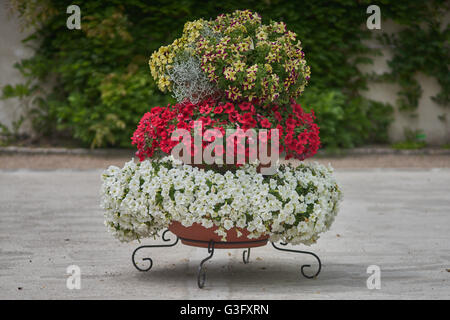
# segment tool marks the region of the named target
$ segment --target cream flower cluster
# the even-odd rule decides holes
[[[337,213],[342,194],[334,178],[332,169],[316,163],[302,163],[295,167],[288,165],[279,165],[275,175],[264,176],[256,171],[257,163],[245,165],[234,172],[219,173],[212,170],[205,170],[185,165],[169,156],[161,160],[145,161],[137,164],[130,160],[122,169],[111,165],[102,175],[102,206],[104,210],[105,224],[115,237],[124,242],[154,236],[169,225],[171,221],[177,221],[187,227],[197,222],[207,228],[217,225],[216,232],[226,241],[226,230],[235,229],[240,237],[239,228],[246,228],[250,233],[249,238],[256,238],[268,233],[271,241],[281,241],[293,244],[314,244],[321,233],[329,229]]]

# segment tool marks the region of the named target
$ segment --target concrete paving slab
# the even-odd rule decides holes
[[[0,299],[266,299],[450,299],[450,169],[381,169],[340,170],[336,174],[344,191],[344,200],[341,211],[330,231],[322,236],[316,245],[297,248],[311,250],[321,256],[323,267],[321,274],[314,280],[303,278],[300,273],[300,265],[315,262],[310,257],[276,251],[270,245],[252,250],[250,264],[244,265],[242,261],[242,250],[217,250],[212,260],[207,263],[207,281],[204,289],[197,289],[196,272],[200,260],[207,256],[206,250],[180,245],[166,249],[155,249],[145,252],[154,259],[153,269],[148,272],[139,272],[131,264],[131,254],[138,243],[122,244],[107,234],[99,204],[100,170],[0,171]],[[72,264],[81,268],[81,290],[70,290],[66,287],[67,269]],[[381,289],[368,290],[366,283],[368,265],[378,265],[381,270]],[[156,243],[149,240],[144,243]]]

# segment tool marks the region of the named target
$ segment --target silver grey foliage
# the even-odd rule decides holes
[[[195,104],[209,97],[214,95],[217,91],[215,84],[211,82],[203,71],[200,66],[200,60],[197,58],[186,54],[185,56],[181,57],[175,62],[167,73],[173,83],[173,97],[180,103],[188,101]]]

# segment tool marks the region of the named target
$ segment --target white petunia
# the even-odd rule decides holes
[[[169,157],[158,160],[136,163],[132,160],[126,163],[122,169],[111,166],[102,173],[101,206],[104,211],[105,223],[108,230],[121,241],[126,242],[153,236],[169,225],[172,220],[181,222],[185,226],[191,226],[194,222],[201,223],[206,229],[217,224],[219,228],[216,232],[225,240],[226,232],[234,227],[246,229],[250,232],[249,238],[256,238],[264,234],[269,234],[271,241],[280,240],[294,244],[300,243],[309,245],[318,240],[319,234],[329,229],[339,209],[339,203],[342,199],[342,194],[330,169],[315,163],[301,163],[297,167],[279,166],[276,175],[267,182],[254,165],[247,165],[234,172],[227,171],[224,175],[210,170],[206,171],[183,164]],[[314,205],[308,219],[304,215],[310,204]]]

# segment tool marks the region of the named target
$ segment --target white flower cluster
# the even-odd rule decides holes
[[[161,230],[167,227],[171,221],[178,221],[186,227],[196,222],[207,228],[218,226],[217,232],[225,240],[227,230],[234,229],[240,234],[237,228],[247,229],[250,233],[249,238],[256,238],[268,233],[271,241],[281,241],[293,244],[314,244],[321,233],[329,229],[337,213],[342,194],[334,178],[332,169],[316,163],[303,163],[295,167],[288,165],[279,165],[276,175],[264,176],[256,172],[257,164],[248,164],[234,172],[228,171],[224,174],[185,165],[170,156],[163,159],[151,161],[147,160],[137,164],[132,161],[126,163],[122,169],[112,166],[103,173],[102,196],[102,207],[105,211],[105,224],[120,241],[130,241],[156,235]]]

